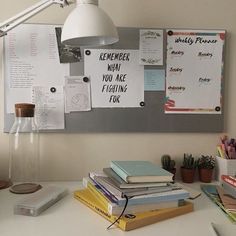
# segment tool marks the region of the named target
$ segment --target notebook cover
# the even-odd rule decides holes
[[[111,167],[121,178],[127,182],[171,182],[172,180],[173,174],[165,170],[159,166],[152,163],[148,161],[111,161]]]

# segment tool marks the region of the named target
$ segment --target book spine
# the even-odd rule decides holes
[[[158,194],[154,194],[144,195],[144,197],[140,196],[136,197],[130,199],[129,202],[130,205],[141,204],[145,204],[158,203],[170,201],[176,201],[181,199],[185,199],[189,198],[189,193],[187,192],[182,192],[184,193],[169,194],[171,195],[166,194],[162,195],[163,193]],[[172,192],[171,190],[170,193]]]
[[[128,179],[127,181],[128,176],[127,173],[122,170],[124,169],[122,169],[118,166],[112,161],[111,160],[110,166],[116,173],[118,175],[126,182],[128,183]]]
[[[231,177],[226,175],[222,175],[221,178],[222,180],[228,183],[234,187],[236,187],[236,180],[235,179]]]
[[[126,182],[121,178],[120,177],[120,176],[115,173],[117,172],[114,172],[112,168],[103,168],[103,172],[109,177],[113,180],[117,187],[121,187],[121,184],[125,184],[126,186]]]
[[[103,185],[104,188],[106,188],[106,190],[112,194],[112,195],[120,198],[124,196],[123,195],[122,191],[121,191],[118,189],[114,187],[100,178],[95,176],[94,180],[95,178],[95,180],[99,185]]]
[[[81,194],[77,193],[77,194],[73,196],[82,203],[84,204],[91,209],[106,219],[111,222],[114,222],[117,218],[116,216],[110,215],[107,211],[97,204],[95,203],[91,200],[85,197]],[[126,229],[126,223],[122,221],[118,221],[116,224],[118,227],[125,231]]]
[[[92,183],[87,180],[87,178],[83,178],[83,184],[93,195],[106,209],[109,214],[113,215],[117,215],[121,213],[123,209],[124,206],[120,206],[117,204],[111,202],[100,192],[99,191]]]
[[[108,200],[109,198],[109,201],[113,203],[117,203],[118,200],[115,195],[114,195],[109,191],[102,185],[95,180],[95,178],[90,178],[92,182],[92,185],[96,186],[96,190],[97,189],[105,195]]]
[[[130,218],[123,216],[122,216],[116,224],[118,227],[125,231],[127,231],[142,227],[154,223],[177,216],[185,214],[193,211],[193,204],[188,202],[186,202],[183,206],[172,208],[159,210],[155,210],[147,211],[142,213],[138,213],[134,215]],[[76,191],[74,197],[91,209],[106,219],[111,222],[114,222],[117,218],[117,216],[111,215],[105,210],[103,206],[90,196],[88,195],[83,195],[83,191]]]
[[[83,180],[83,184],[97,199],[102,203],[105,208],[106,206],[106,209],[108,209],[108,205],[109,199],[101,192],[97,189],[95,185],[94,185],[85,178]]]
[[[155,204],[144,204],[132,205],[128,205],[125,210],[124,214],[134,214],[147,211],[155,210],[160,209],[177,207],[183,205],[184,200],[178,200],[180,201],[175,201],[159,203]],[[113,204],[109,204],[108,209],[108,213],[112,215],[119,215],[122,211],[124,207],[125,206],[120,206]]]

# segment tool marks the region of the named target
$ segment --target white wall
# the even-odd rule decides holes
[[[65,134],[42,134],[40,143],[43,180],[75,180],[80,179],[92,170],[101,168],[108,165],[110,159],[145,159],[160,163],[160,156],[165,153],[168,153],[180,163],[183,153],[191,153],[194,155],[206,154],[215,155],[216,151],[216,146],[220,134],[198,134],[194,133],[188,134],[172,133],[168,134],[164,133],[151,134],[145,133],[131,134],[133,133],[83,134]],[[225,98],[225,131],[231,136],[236,137],[236,95],[235,91],[236,85],[236,39],[236,0],[230,0],[130,0],[100,0],[100,7],[104,9],[113,19],[117,26],[141,27],[172,28],[218,29],[226,29],[228,33],[226,49],[225,72],[226,89]],[[8,135],[3,133],[3,77],[0,77],[0,178],[7,176],[8,168]],[[0,22],[1,22],[36,2],[36,0],[0,0]],[[30,22],[41,23],[62,23],[72,7],[61,9],[57,6],[53,6],[33,18]],[[0,62],[2,62],[2,39],[0,39]]]

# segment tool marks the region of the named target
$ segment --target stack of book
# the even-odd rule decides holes
[[[110,167],[104,168],[101,173],[90,172],[88,177],[84,177],[83,180],[84,189],[79,190],[74,193],[75,198],[104,217],[111,222],[116,224],[120,229],[127,231],[146,225],[187,213],[193,211],[193,204],[185,201],[189,196],[189,192],[179,187],[172,183],[172,179],[173,175],[160,167],[153,164],[147,161],[111,161]]]

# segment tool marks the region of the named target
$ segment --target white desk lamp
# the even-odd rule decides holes
[[[87,45],[95,46],[112,44],[118,41],[118,34],[115,26],[110,18],[103,10],[98,7],[98,0],[76,0],[76,7],[71,13],[66,20],[63,27],[62,32],[61,40],[63,44],[70,46],[89,46]],[[30,18],[43,10],[53,4],[58,4],[62,7],[71,4],[75,3],[75,1],[67,0],[41,0],[41,1],[21,12],[15,16],[11,18],[0,24],[0,37],[4,36],[7,32]]]

